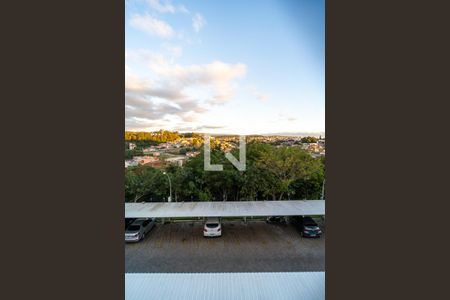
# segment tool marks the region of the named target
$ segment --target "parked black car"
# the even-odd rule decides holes
[[[137,218],[125,218],[125,230],[126,230],[128,226],[132,224],[136,219]]]
[[[271,216],[266,219],[266,223],[273,224],[284,224],[286,223],[286,219],[284,217],[278,216]]]
[[[291,218],[291,220],[294,225],[298,228],[302,237],[320,237],[322,233],[322,232],[318,225],[311,217],[296,216]]]

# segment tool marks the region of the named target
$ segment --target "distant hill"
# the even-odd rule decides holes
[[[325,132],[278,132],[276,133],[272,133],[252,134],[248,134],[245,136],[285,136],[292,137],[296,136],[303,137],[308,136],[320,138],[319,137],[325,138]],[[238,136],[238,134],[234,134],[216,133],[212,133],[211,136]]]
[[[260,135],[267,136],[300,136],[302,137],[307,136],[318,137],[320,136],[325,137],[325,132],[281,132],[277,133],[268,133],[262,134]]]
[[[172,140],[180,136],[190,137],[195,136],[199,137],[205,134],[216,137],[221,137],[238,136],[238,134],[226,133],[209,133],[187,132],[183,132],[171,131],[159,130],[161,131],[147,132],[139,132],[125,131],[125,140],[141,140],[150,139],[155,140],[155,139],[163,141]],[[274,133],[252,134],[247,134],[247,136],[280,136],[295,137],[293,136],[302,137],[308,136],[317,137],[325,137],[325,132],[278,132]]]

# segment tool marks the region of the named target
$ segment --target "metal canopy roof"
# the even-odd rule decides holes
[[[155,217],[159,218],[182,217],[233,217],[256,216],[282,216],[305,215],[325,215],[325,200],[290,200],[288,201],[248,201],[226,202],[176,202],[130,203],[125,203],[125,218],[132,218]]]
[[[125,273],[125,300],[157,299],[173,299],[218,300],[241,299],[249,300],[258,299],[269,299],[296,300],[300,299],[317,300],[325,299],[325,272],[288,272],[284,273],[143,273]]]

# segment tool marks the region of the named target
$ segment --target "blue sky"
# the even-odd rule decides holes
[[[201,0],[194,1],[130,0],[126,2],[125,30],[126,38],[126,121],[126,130],[156,130],[163,129],[200,132],[249,134],[287,132],[325,132],[325,76],[324,71],[325,5],[323,0],[298,0],[294,1],[272,0],[229,0],[225,1]]]

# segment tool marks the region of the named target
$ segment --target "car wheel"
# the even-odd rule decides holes
[[[143,233],[141,237],[141,239],[142,241],[145,237],[145,233]]]

